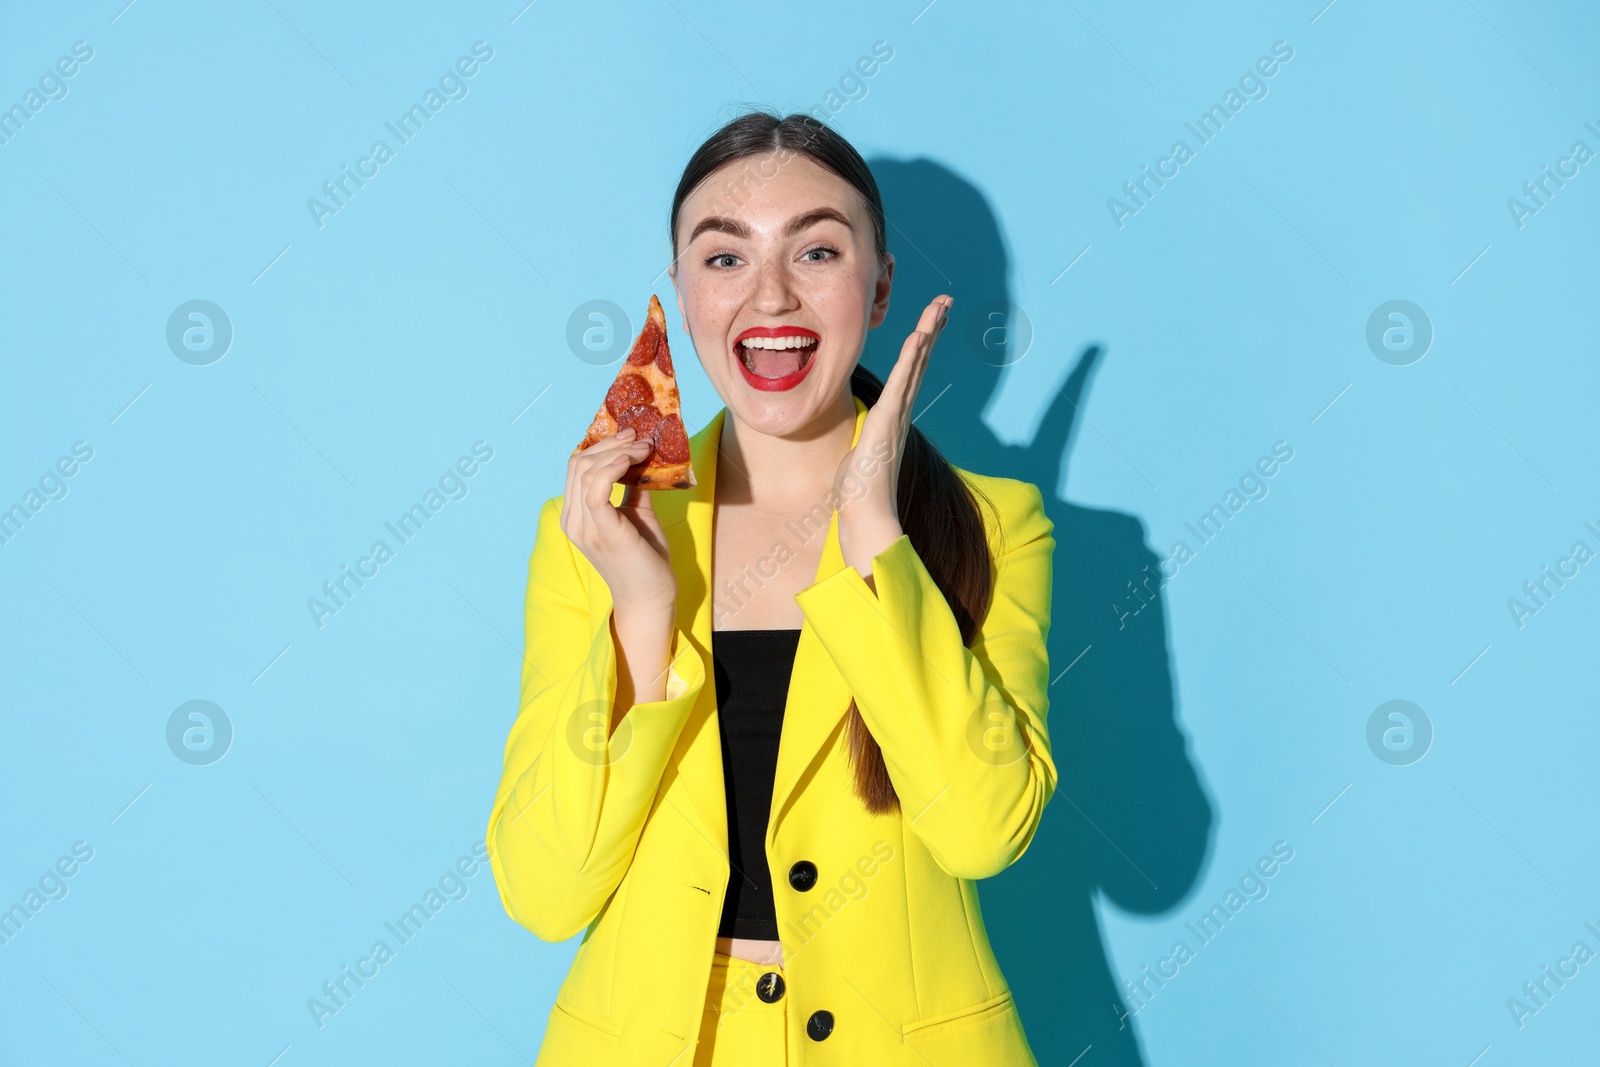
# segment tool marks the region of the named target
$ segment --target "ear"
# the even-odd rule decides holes
[[[888,311],[895,261],[892,253],[886,253],[883,265],[874,286],[874,300],[869,321],[869,328],[875,328],[882,324]]]
[[[688,333],[688,319],[684,306],[683,295],[678,282],[678,265],[676,259],[667,269],[668,275],[672,282],[677,306],[680,313],[680,321],[684,330]]]

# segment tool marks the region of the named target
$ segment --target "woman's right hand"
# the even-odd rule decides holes
[[[570,457],[560,517],[561,529],[602,576],[612,594],[614,604],[625,605],[630,612],[658,609],[670,615],[676,607],[677,582],[670,565],[669,544],[651,503],[651,491],[630,485],[619,505],[610,504],[611,489],[631,465],[645,460],[653,446],[648,439],[640,440],[631,426]]]

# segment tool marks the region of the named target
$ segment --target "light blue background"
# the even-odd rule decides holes
[[[961,313],[1008,295],[1034,328],[1023,358],[975,386],[976,355],[950,330],[923,383],[929,430],[957,463],[1042,484],[1061,529],[1051,719],[1064,777],[1033,850],[983,890],[990,929],[1043,1063],[1502,1064],[1580,1062],[1600,1040],[1600,963],[1590,963],[1519,1029],[1505,1003],[1600,925],[1595,644],[1600,565],[1589,564],[1519,629],[1505,603],[1581,539],[1600,550],[1594,421],[1600,163],[1590,163],[1520,228],[1506,202],[1580,140],[1600,151],[1600,13],[1578,2],[1532,8],[1497,0],[1187,5],[724,4],[695,1],[327,6],[296,0],[218,4],[10,5],[0,19],[0,105],[15,102],[80,39],[95,55],[0,151],[3,397],[0,507],[16,502],[79,440],[95,454],[0,552],[4,604],[0,907],[16,902],[78,840],[95,854],[0,952],[0,1061],[22,1064],[517,1063],[531,1060],[576,944],[546,945],[505,917],[486,868],[320,1030],[305,1005],[481,839],[517,699],[522,598],[538,503],[561,491],[565,461],[615,370],[576,359],[564,338],[574,308],[604,298],[638,316],[666,283],[668,199],[688,153],[744,102],[810,110],[881,39],[894,54],[833,119],[883,174],[902,272],[895,317],[868,351],[883,376],[913,308],[948,289]],[[1295,458],[1122,629],[1109,605],[1129,573],[1087,565],[1084,544],[1153,562],[1279,440]],[[467,87],[320,229],[305,205],[478,40],[495,50]],[[305,606],[479,440],[494,459],[323,628]],[[1178,137],[1278,40],[1294,58],[1121,229],[1105,203]],[[1137,979],[1278,840],[1295,858],[1124,1025],[1112,1003],[1123,979]],[[206,367],[180,362],[164,340],[172,310],[194,298],[220,304],[236,332],[227,356]],[[1393,367],[1366,346],[1367,316],[1391,298],[1425,308],[1436,335],[1421,362]],[[1415,701],[1436,733],[1421,762],[1391,767],[1367,748],[1367,717],[1391,698]],[[233,722],[232,749],[210,767],[180,763],[164,737],[174,708],[214,700]],[[721,407],[670,313],[691,432]],[[1077,738],[1114,750],[1116,774],[1092,780]]]

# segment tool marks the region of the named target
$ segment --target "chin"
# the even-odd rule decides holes
[[[735,408],[742,421],[751,428],[765,434],[776,436],[788,436],[803,428],[811,421],[815,414],[812,404],[805,403],[791,393],[780,393],[767,396],[740,396]]]
[[[764,434],[781,437],[797,435],[818,418],[827,404],[818,400],[818,394],[809,388],[779,392],[763,393],[749,389],[740,382],[734,383],[735,403],[728,405],[748,427]]]

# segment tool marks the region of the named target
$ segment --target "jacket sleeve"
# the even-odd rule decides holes
[[[947,874],[971,880],[994,876],[1019,858],[1028,847],[1058,778],[1046,732],[1049,674],[1047,647],[1052,589],[1053,523],[1045,514],[1037,486],[1009,478],[1003,547],[993,550],[993,603],[970,648],[964,645],[955,615],[905,534],[872,559],[875,593],[852,565],[844,567],[797,594],[797,602],[854,695],[860,713],[880,747],[905,820]]]
[[[505,911],[545,941],[564,941],[588,926],[603,908],[629,866],[669,758],[705,682],[705,663],[685,633],[674,628],[665,700],[635,704],[607,737],[617,686],[617,656],[611,627],[612,603],[609,589],[559,527],[561,496],[543,504],[530,563],[525,605],[526,648],[521,669],[520,709],[505,747],[503,772],[485,834],[491,866]],[[594,597],[583,582],[580,567],[589,569]]]

